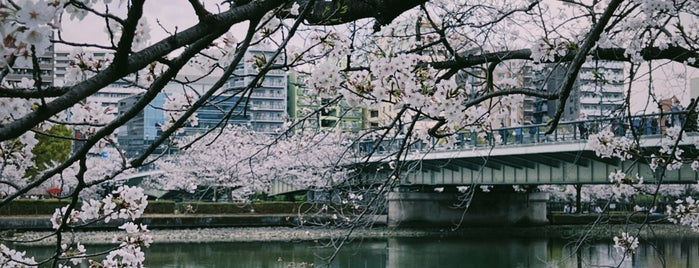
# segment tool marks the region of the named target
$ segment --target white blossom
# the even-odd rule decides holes
[[[296,2],[295,1],[292,5],[292,6],[289,11],[290,14],[296,16],[300,15],[299,14],[299,11],[300,5]]]
[[[626,232],[622,232],[620,236],[616,236],[613,238],[614,244],[614,248],[619,252],[633,254],[635,254],[637,249],[639,245],[639,241],[638,238],[631,235]]]
[[[28,264],[27,267],[38,267],[38,263],[34,259],[34,257],[25,257],[27,251],[19,251],[8,248],[5,244],[0,244],[0,263],[5,267],[25,267],[25,264]]]

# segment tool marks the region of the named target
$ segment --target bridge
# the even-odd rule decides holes
[[[388,222],[389,226],[410,225],[426,225],[431,226],[463,224],[468,225],[534,225],[547,223],[546,205],[548,193],[528,192],[500,191],[487,194],[476,190],[476,185],[485,185],[600,184],[610,184],[609,174],[614,171],[623,171],[627,174],[643,176],[645,183],[657,183],[662,178],[662,182],[668,184],[698,183],[699,175],[687,164],[676,170],[652,170],[648,164],[650,154],[659,155],[660,145],[670,139],[662,135],[667,114],[638,116],[629,120],[633,125],[622,125],[618,119],[564,122],[551,134],[544,134],[548,127],[544,125],[521,126],[497,129],[480,136],[475,133],[461,133],[457,143],[450,147],[425,146],[412,149],[408,154],[400,158],[405,169],[399,176],[396,190],[388,193]],[[605,158],[597,156],[587,144],[587,133],[579,131],[584,128],[596,130],[611,128],[616,135],[632,137],[634,133],[639,137],[638,144],[641,155],[637,158],[623,161],[617,158]],[[396,157],[390,153],[395,141],[387,141],[386,144],[372,143],[371,149],[382,148],[359,167],[360,182],[384,181],[391,172],[391,163]],[[696,159],[699,153],[695,147],[699,138],[696,129],[684,127],[690,132],[685,132],[678,146],[685,151],[682,156],[688,159]],[[454,208],[454,204],[463,203],[454,192],[439,193],[431,189],[442,189],[443,186],[469,186],[473,191],[466,210]]]
[[[536,125],[512,127],[493,130],[484,136],[491,137],[506,136],[499,142],[492,139],[480,139],[473,133],[463,133],[456,146],[439,148],[432,146],[409,152],[403,161],[408,168],[401,178],[400,185],[432,185],[437,186],[460,185],[529,185],[552,184],[602,184],[609,183],[608,175],[613,171],[620,170],[628,174],[638,174],[648,183],[656,183],[659,175],[650,169],[647,158],[653,153],[657,155],[662,141],[668,139],[659,133],[664,129],[637,129],[639,144],[645,154],[643,158],[624,161],[614,158],[604,158],[597,156],[593,150],[587,146],[586,134],[581,134],[578,129],[579,124],[595,125],[600,130],[612,123],[607,120],[582,121],[562,122],[550,136],[542,134],[548,129],[546,125]],[[391,150],[384,150],[371,157],[366,165],[361,166],[363,181],[371,181],[370,177],[386,177],[390,171],[388,163],[396,157],[390,157]],[[685,164],[678,170],[664,171],[663,183],[674,184],[696,183],[699,179],[699,174],[690,168],[690,164]],[[684,150],[683,156],[689,159],[696,158],[699,152],[693,147],[699,140],[699,132],[684,132],[683,138],[678,145]],[[523,132],[528,130],[532,130],[527,138]],[[618,135],[632,135],[624,131]],[[645,120],[648,116],[638,118]]]

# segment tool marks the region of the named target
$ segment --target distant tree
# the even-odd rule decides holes
[[[38,144],[32,149],[34,164],[35,166],[28,170],[27,171],[27,177],[31,179],[32,178],[41,172],[52,166],[52,163],[61,163],[68,159],[72,148],[72,131],[64,125],[53,125],[49,130],[44,133],[37,134]]]
[[[349,164],[355,155],[343,144],[353,137],[334,132],[317,133],[314,129],[286,134],[279,137],[257,133],[242,126],[229,126],[222,129],[220,133],[200,138],[198,134],[178,139],[177,143],[183,146],[180,154],[168,156],[155,165],[164,172],[164,178],[158,178],[149,184],[156,184],[160,189],[175,190],[182,190],[194,193],[201,188],[217,187],[227,189],[227,197],[236,200],[242,200],[253,194],[267,194],[274,182],[289,186],[292,189],[305,189],[309,188],[328,189],[343,183],[347,179],[348,169],[342,168],[342,164]]]

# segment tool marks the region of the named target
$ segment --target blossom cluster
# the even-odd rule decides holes
[[[72,210],[70,215],[67,218],[67,224],[79,223],[80,221],[88,223],[97,219],[103,219],[106,223],[113,219],[123,219],[134,220],[140,217],[143,213],[148,203],[147,197],[144,193],[142,188],[126,186],[121,186],[100,200],[93,199],[84,201],[80,210]],[[68,206],[57,209],[50,220],[54,229],[59,229],[62,225],[62,221],[67,212]]]
[[[651,155],[650,169],[655,170],[659,167],[664,167],[668,170],[676,170],[681,168],[683,164],[683,156],[684,150],[676,145],[681,141],[682,131],[679,126],[672,126],[674,127],[667,128],[664,136],[661,141],[660,148],[658,152],[658,155],[654,154]]]
[[[675,206],[668,205],[667,208],[668,219],[673,223],[688,226],[690,226],[694,231],[699,232],[699,203],[690,196],[685,198],[684,200],[680,199],[675,201]]]
[[[114,108],[107,106],[106,108],[97,102],[88,102],[86,103],[80,103],[76,104],[70,109],[71,115],[68,121],[74,125],[74,130],[86,136],[91,136],[103,126],[115,118],[116,112]]]
[[[7,179],[18,179],[24,177],[27,169],[34,166],[34,154],[32,151],[38,142],[33,131],[24,133],[16,140],[7,141],[0,143],[0,163],[4,164],[0,170],[0,177]],[[16,181],[22,183],[21,179]]]
[[[628,198],[636,194],[639,190],[643,189],[644,178],[637,174],[634,176],[627,174],[622,171],[619,170],[611,172],[608,176],[609,180],[613,185],[610,190],[612,195],[615,199]]]
[[[0,264],[4,267],[38,267],[38,265],[34,258],[35,257],[25,257],[26,251],[22,252],[12,249],[8,247],[3,244],[0,244]]]
[[[625,173],[625,172],[618,170],[617,171],[611,172],[608,177],[611,183],[617,186],[619,186],[625,184],[630,185],[635,184],[639,186],[643,184],[643,177],[639,177],[638,175],[634,176],[630,176]]]
[[[22,1],[21,5],[17,9],[12,5],[0,4],[0,24],[0,34],[2,34],[3,42],[0,46],[0,67],[4,67],[8,65],[8,60],[11,55],[19,58],[23,61],[28,62],[32,55],[32,47],[40,56],[49,48],[51,44],[49,39],[53,30],[57,28],[60,17],[58,16],[63,11],[65,4],[70,1]]]
[[[635,254],[637,249],[639,245],[639,239],[631,235],[626,232],[622,232],[620,236],[616,236],[613,238],[614,244],[614,248],[619,252],[633,254]]]
[[[118,228],[123,230],[127,233],[123,235],[115,235],[111,242],[119,242],[119,248],[108,253],[104,260],[98,265],[97,261],[90,260],[91,267],[142,267],[143,263],[145,260],[145,255],[141,248],[142,247],[149,247],[153,241],[152,236],[148,234],[150,232],[145,225],[138,225],[131,222],[126,222]]]
[[[86,250],[85,246],[78,242],[75,246],[70,246],[67,244],[62,244],[61,246],[61,250],[62,252],[60,257],[64,259],[69,259],[70,261],[73,265],[77,265],[81,263],[86,255],[87,250]]]
[[[569,41],[561,40],[556,39],[552,40],[545,38],[541,38],[531,47],[532,54],[531,56],[535,63],[546,62],[554,62],[559,57],[566,55],[570,51],[570,47],[571,43]]]
[[[180,154],[171,156],[155,164],[165,172],[165,177],[154,183],[166,189],[178,189],[193,192],[200,186],[216,186],[232,189],[226,195],[235,199],[246,199],[250,194],[268,192],[272,184],[276,182],[300,188],[327,188],[342,180],[349,171],[341,166],[351,160],[351,156],[347,151],[347,137],[340,133],[331,132],[299,131],[278,138],[264,133],[258,133],[244,126],[228,126],[219,133],[213,133],[200,139],[199,135],[185,136],[176,142],[185,145],[197,141]]]
[[[130,220],[118,227],[126,232],[127,234],[115,235],[112,241],[120,243],[119,248],[108,253],[104,260],[100,263],[90,259],[90,265],[98,265],[96,267],[140,267],[145,258],[141,246],[149,247],[153,240],[146,226],[142,224],[138,225],[132,222],[142,215],[148,203],[142,188],[126,186],[121,186],[100,200],[91,199],[84,201],[80,210],[74,210],[66,217],[68,206],[56,210],[51,218],[51,222],[54,229],[58,229],[63,226],[62,221],[65,216],[67,225],[73,225],[79,223],[90,223],[97,220],[102,220],[106,223],[114,219],[123,219]],[[60,258],[69,260],[75,265],[81,264],[86,255],[86,248],[79,243],[73,246],[65,244],[61,246],[62,252]]]
[[[633,140],[623,136],[618,138],[613,132],[608,129],[606,129],[590,135],[588,139],[587,146],[595,152],[598,157],[607,158],[615,157],[623,160],[627,160],[633,157],[632,150],[635,146]]]
[[[346,204],[351,205],[354,209],[359,209],[361,204],[362,204],[364,199],[364,195],[351,192],[348,192],[346,196],[341,202],[343,203],[341,204]]]
[[[186,92],[184,93],[179,93],[171,94],[167,96],[163,105],[163,110],[167,119],[161,126],[161,129],[164,131],[170,128],[175,122],[181,118],[192,105],[195,100],[195,95],[191,92]],[[198,118],[196,112],[187,118],[189,126],[198,126]]]

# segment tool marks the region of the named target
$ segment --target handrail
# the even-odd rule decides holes
[[[601,119],[579,120],[567,121],[559,123],[557,128],[550,134],[545,134],[549,129],[548,124],[535,124],[505,127],[484,131],[464,131],[456,134],[456,143],[439,146],[444,141],[440,139],[434,139],[413,145],[414,149],[421,151],[430,149],[455,150],[471,149],[475,147],[514,146],[525,144],[557,143],[586,140],[591,133],[596,133],[602,130],[607,129],[614,132],[616,136],[626,136],[630,138],[634,133],[641,136],[646,135],[660,135],[668,127],[674,125],[682,126],[688,122],[688,117],[696,121],[696,114],[692,115],[687,111],[659,113],[636,115],[630,117],[616,117]],[[368,139],[358,142],[358,152],[363,153],[369,153],[374,148],[378,149],[374,154],[381,154],[395,152],[402,142],[398,142],[399,140],[384,140],[377,146],[377,141]],[[686,132],[697,132],[697,122],[684,127]]]

